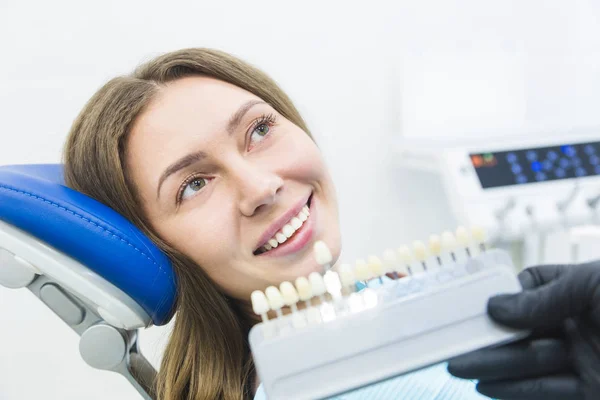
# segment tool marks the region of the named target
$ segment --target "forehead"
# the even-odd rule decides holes
[[[226,122],[234,111],[242,104],[250,99],[258,99],[256,96],[234,85],[210,77],[186,77],[167,84],[161,88],[155,98],[138,118],[136,127],[145,130],[153,130],[159,128],[163,131],[171,131],[188,127],[190,122],[196,123],[202,122],[201,126],[196,126],[196,129],[207,126],[213,125],[218,122]]]

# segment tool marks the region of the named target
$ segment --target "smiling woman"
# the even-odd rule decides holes
[[[205,49],[187,49],[163,55],[138,68],[132,75],[112,79],[94,95],[74,122],[65,147],[65,177],[68,185],[108,205],[132,221],[171,257],[177,276],[179,289],[175,324],[160,367],[157,389],[161,399],[245,399],[253,397],[257,384],[247,340],[248,329],[255,323],[248,301],[252,291],[307,275],[318,268],[312,257],[312,244],[323,239],[337,259],[340,252],[338,213],[334,187],[320,153],[299,113],[282,90],[262,72],[226,53]]]

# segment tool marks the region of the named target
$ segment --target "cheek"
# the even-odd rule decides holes
[[[223,202],[218,209],[212,207],[208,213],[210,207],[204,207],[192,210],[177,218],[172,219],[168,224],[162,224],[160,235],[177,249],[192,259],[209,273],[231,257],[231,248],[236,240],[236,235],[234,229],[235,224],[230,217],[232,213],[226,211]]]
[[[322,181],[329,178],[327,172],[323,159],[319,150],[312,140],[304,132],[300,131],[300,133],[293,135],[286,139],[284,144],[277,153],[277,157],[276,164],[286,173],[286,177],[306,181]]]

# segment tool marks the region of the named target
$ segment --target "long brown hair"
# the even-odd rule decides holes
[[[178,280],[178,293],[174,326],[157,376],[156,389],[158,398],[166,400],[195,399],[228,399],[237,400],[251,398],[254,368],[247,341],[247,335],[252,322],[240,303],[223,294],[197,264],[171,246],[154,233],[140,206],[134,183],[129,178],[124,158],[126,141],[133,122],[166,83],[191,75],[208,76],[233,84],[256,95],[268,103],[283,116],[310,134],[305,123],[289,98],[275,82],[258,69],[228,54],[216,50],[195,48],[172,52],[158,57],[138,67],[131,75],[114,78],[107,83],[90,99],[74,122],[65,145],[64,153],[65,179],[67,185],[109,206],[130,220],[163,250],[171,260]]]

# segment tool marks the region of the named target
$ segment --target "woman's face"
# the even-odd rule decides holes
[[[307,134],[253,94],[230,84],[207,77],[188,77],[173,82],[162,88],[156,98],[136,120],[127,143],[126,163],[150,222],[162,239],[194,260],[229,296],[248,301],[251,292],[320,270],[314,259],[313,246],[316,240],[324,240],[336,260],[340,252],[340,239],[337,205],[333,183],[317,147]]]

